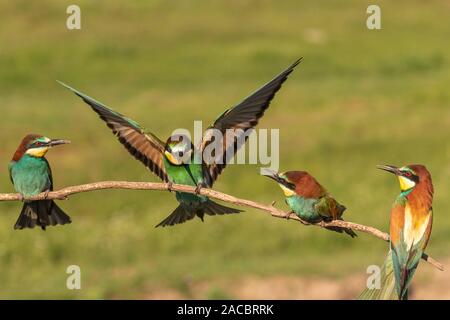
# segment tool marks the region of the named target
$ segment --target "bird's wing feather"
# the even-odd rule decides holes
[[[50,183],[49,190],[52,191],[53,191],[53,180],[51,168],[49,164],[47,159],[44,156],[43,159],[46,162],[47,166],[47,171],[49,178]]]
[[[321,216],[331,218],[329,219],[335,220],[340,218],[339,205],[336,200],[332,197],[328,195],[326,195],[321,197],[317,203],[315,204],[315,208],[317,211]]]
[[[425,231],[424,238],[423,247],[424,251],[427,246],[429,239],[431,235],[432,230],[433,218],[433,210],[431,206],[429,213],[430,215],[429,221],[428,219],[428,225]]]
[[[299,59],[288,68],[262,87],[256,91],[237,105],[223,112],[205,132],[200,148],[202,153],[209,144],[214,141],[212,133],[214,128],[222,133],[221,137],[221,141],[214,142],[216,146],[221,146],[220,154],[214,158],[220,161],[211,161],[205,164],[205,176],[207,186],[211,187],[214,182],[226,166],[227,162],[232,158],[247,139],[250,130],[257,125],[259,120],[263,115],[275,95],[294,68],[300,63],[301,59]],[[226,129],[233,129],[232,133],[227,140]]]
[[[64,86],[76,94],[94,110],[113,132],[118,138],[118,139],[133,156],[140,161],[163,181],[168,182],[169,180],[163,164],[164,143],[154,135],[152,133],[144,131],[137,122],[122,115],[112,110],[101,103],[69,86],[60,82]]]
[[[14,185],[14,182],[12,176],[12,169],[15,162],[11,161],[8,165],[9,175],[11,181]]]
[[[409,248],[404,247],[408,251],[407,259],[405,264],[405,268],[407,271],[407,275],[408,275],[406,280],[405,287],[408,288],[411,282],[414,273],[418,265],[421,260],[422,255],[426,247],[430,237],[432,226],[432,221],[433,217],[431,208],[428,213],[430,219],[426,219],[427,223],[425,230],[420,240],[413,245]]]
[[[424,237],[416,243],[411,244],[408,248],[406,243],[403,239],[403,232],[400,233],[401,241],[398,242],[397,245],[391,242],[391,248],[393,260],[394,272],[396,279],[397,291],[402,298],[407,298],[407,294],[409,286],[411,282],[416,269],[421,259],[423,253],[424,243],[428,240]]]

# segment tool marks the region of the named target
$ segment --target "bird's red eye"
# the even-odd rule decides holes
[[[41,146],[41,141],[40,143],[39,141],[35,143],[35,146],[39,146],[37,147]]]
[[[406,172],[405,175],[407,177],[411,177],[412,174],[410,172]]]

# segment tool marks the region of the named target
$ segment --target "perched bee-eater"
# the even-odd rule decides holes
[[[39,134],[27,134],[22,141],[15,153],[9,165],[10,178],[16,190],[21,196],[24,202],[23,208],[13,229],[34,228],[36,224],[45,230],[47,226],[53,226],[59,224],[63,225],[71,222],[70,217],[61,210],[53,200],[27,201],[26,198],[37,195],[42,192],[48,192],[53,190],[53,183],[50,165],[44,156],[50,148],[59,145],[70,143],[68,140],[54,139],[52,140]]]
[[[431,176],[424,165],[410,165],[399,168],[388,165],[380,165],[378,168],[395,174],[399,180],[401,192],[392,206],[390,218],[390,251],[382,269],[381,288],[368,288],[360,295],[360,299],[393,299],[406,300],[408,296],[408,290],[415,271],[430,238],[432,226],[432,212],[433,188]]]
[[[286,203],[295,214],[302,219],[310,223],[315,223],[323,221],[342,220],[342,215],[346,207],[338,203],[314,177],[307,172],[303,171],[288,171],[280,174],[267,169],[264,175],[276,181],[279,185],[284,193]],[[335,227],[328,227],[326,228],[341,233],[343,231],[352,237],[358,236],[351,229]]]
[[[223,112],[206,131],[199,146],[194,147],[189,138],[184,135],[173,135],[164,143],[151,132],[144,129],[136,122],[114,111],[90,97],[66,85],[61,83],[80,97],[94,110],[113,132],[129,152],[162,180],[170,185],[173,183],[196,186],[197,193],[193,194],[181,192],[176,192],[176,198],[180,204],[169,216],[155,227],[168,226],[182,223],[197,216],[203,221],[204,215],[217,215],[237,213],[242,211],[221,205],[199,194],[200,187],[211,187],[225,167],[227,163],[247,139],[248,131],[253,129],[268,107],[275,94],[300,60],[298,60],[279,75],[234,107]],[[214,156],[221,161],[205,161],[204,150],[213,142],[221,146],[222,152]],[[219,138],[213,136],[213,131],[222,133]],[[229,136],[230,131],[235,134]]]

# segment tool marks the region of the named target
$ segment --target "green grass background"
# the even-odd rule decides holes
[[[377,1],[382,10],[382,30],[370,31],[365,27],[367,1],[258,1],[254,0],[210,1],[77,1],[82,11],[82,30],[66,30],[66,7],[74,1],[0,1],[0,100],[2,145],[0,153],[1,192],[13,192],[7,172],[7,164],[23,136],[31,131],[54,137],[71,139],[73,144],[50,151],[47,157],[52,166],[56,188],[101,180],[157,181],[142,165],[130,156],[89,108],[55,81],[59,79],[98,99],[141,123],[164,139],[177,127],[192,129],[193,120],[203,120],[207,124],[228,107],[232,106],[302,55],[304,60],[287,81],[260,123],[260,128],[280,128],[281,170],[305,169],[312,173],[348,208],[346,219],[387,230],[390,206],[399,190],[394,177],[376,170],[375,164],[393,164],[424,163],[432,173],[435,189],[433,234],[427,252],[442,261],[449,253],[450,161],[450,44],[449,1]],[[22,206],[17,202],[2,202],[0,220],[0,298],[140,298],[149,290],[169,287],[184,291],[188,281],[231,278],[252,275],[283,275],[341,277],[357,272],[364,273],[367,265],[381,262],[387,249],[386,243],[365,234],[354,240],[342,235],[273,218],[251,209],[241,215],[207,218],[204,224],[198,219],[174,228],[154,229],[155,225],[176,207],[176,200],[167,192],[143,191],[97,191],[73,196],[59,205],[74,218],[71,226],[20,231],[11,229]],[[285,209],[281,192],[273,182],[258,175],[258,165],[234,166],[227,167],[215,186],[217,190],[264,203],[274,200]],[[66,290],[66,267],[71,264],[80,265],[82,272],[82,290]]]

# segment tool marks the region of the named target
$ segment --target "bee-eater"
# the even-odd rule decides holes
[[[194,147],[189,138],[184,135],[173,135],[164,143],[151,132],[142,128],[138,123],[112,110],[103,104],[84,94],[62,83],[61,84],[72,91],[81,98],[94,110],[113,132],[125,147],[136,159],[140,161],[164,182],[196,186],[196,194],[176,192],[176,198],[180,204],[170,215],[155,227],[168,226],[182,223],[197,216],[203,221],[204,215],[218,215],[242,212],[239,210],[227,207],[214,202],[205,196],[199,195],[200,187],[211,187],[226,165],[228,161],[243,144],[238,141],[246,140],[248,131],[255,127],[269,105],[274,96],[288,76],[300,61],[299,60],[262,87],[238,104],[222,113],[206,131],[199,146]],[[218,156],[222,161],[212,161],[205,162],[203,151],[215,138],[210,135],[214,131],[219,131],[222,135],[219,142],[223,151]],[[231,130],[236,133],[229,138],[226,132]]]
[[[53,226],[59,224],[63,225],[71,222],[70,217],[61,210],[53,200],[27,201],[26,197],[34,196],[42,192],[48,192],[53,190],[53,184],[51,168],[48,162],[44,156],[50,148],[59,145],[70,143],[68,140],[54,139],[53,140],[41,135],[35,134],[27,134],[23,139],[9,164],[10,178],[16,190],[21,196],[24,201],[23,208],[13,229],[34,228],[36,224],[45,230],[47,226]]]
[[[431,235],[432,221],[433,186],[431,176],[425,166],[416,164],[398,168],[390,165],[382,165],[377,168],[396,174],[399,181],[401,192],[394,202],[391,210],[390,221],[390,251],[382,269],[381,288],[368,288],[360,295],[360,299],[395,299],[406,300],[408,296],[408,289],[414,274]]]
[[[306,171],[289,171],[279,174],[271,170],[266,170],[264,175],[276,181],[284,193],[286,203],[295,214],[302,219],[310,223],[315,223],[323,221],[341,220],[346,207],[338,203],[316,179]],[[351,229],[335,227],[328,227],[326,228],[341,233],[343,231],[352,237],[358,236]]]

